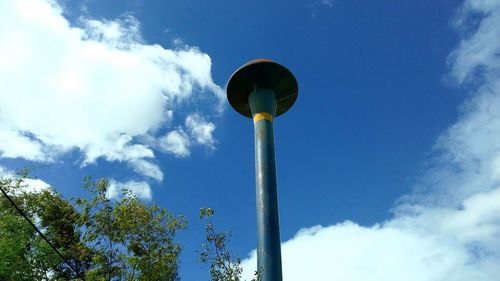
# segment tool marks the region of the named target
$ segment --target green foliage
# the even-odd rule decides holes
[[[153,204],[147,204],[137,198],[128,190],[123,190],[121,199],[112,200],[107,197],[110,182],[104,178],[94,181],[90,178],[84,178],[84,187],[92,195],[88,198],[76,198],[73,204],[50,189],[30,193],[24,184],[29,175],[26,171],[22,171],[17,178],[0,179],[0,185],[24,212],[43,232],[48,239],[77,270],[88,281],[135,280],[155,281],[160,280],[179,280],[179,256],[182,248],[174,239],[178,231],[186,228],[187,223],[185,217],[172,215],[165,209]],[[78,280],[77,275],[32,228],[4,196],[0,196],[0,281],[61,280]],[[211,219],[215,212],[209,208],[201,208],[200,219],[207,221],[203,250],[200,254],[201,261],[210,264],[211,281],[240,281],[242,271],[240,259],[233,256],[227,248],[230,237],[229,233],[217,232]]]
[[[211,219],[215,212],[212,208],[200,208],[200,219],[208,221],[205,228],[205,243],[201,245],[203,250],[200,253],[200,258],[201,262],[210,264],[210,271],[211,281],[240,281],[242,270],[240,258],[234,257],[228,249],[227,244],[231,238],[229,233],[218,232],[213,224]]]
[[[199,215],[200,219],[206,221],[205,234],[205,243],[202,244],[202,250],[200,253],[200,261],[209,264],[211,281],[242,281],[241,276],[243,270],[241,266],[241,259],[233,255],[228,249],[227,245],[230,241],[230,232],[218,232],[215,227],[212,221],[212,217],[215,215],[215,211],[211,208],[200,208]],[[254,277],[251,281],[260,281],[261,279],[259,274],[256,270]]]
[[[69,280],[74,279],[75,275],[54,251],[18,213],[3,195],[0,198],[0,280]],[[37,223],[40,228],[45,230],[45,235],[75,266],[85,270],[86,266],[85,260],[88,260],[89,249],[80,241],[78,232],[75,227],[75,211],[69,203],[61,199],[60,195],[50,190],[45,190],[35,193],[26,191],[24,184],[25,175],[24,173],[19,178],[0,179],[0,185],[33,222]]]
[[[109,185],[109,180],[101,179],[94,182],[89,178],[85,178],[85,187],[93,196],[90,200],[77,198],[76,203],[81,211],[79,223],[84,231],[83,239],[94,251],[91,268],[87,274],[89,280],[178,280],[178,260],[181,250],[180,245],[174,242],[176,231],[186,228],[186,220],[181,216],[174,216],[165,209],[154,205],[147,205],[131,194],[129,190],[124,190],[120,200],[110,200],[106,195]]]

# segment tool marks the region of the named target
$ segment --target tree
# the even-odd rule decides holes
[[[127,258],[127,262],[132,270],[128,275],[128,279],[139,280],[178,280],[178,260],[181,250],[181,246],[173,241],[177,230],[186,228],[186,220],[182,217],[176,217],[163,208],[153,205],[146,205],[141,202],[135,197],[127,197],[116,206],[115,212],[118,224],[130,255]],[[133,218],[129,215],[133,213]]]
[[[4,196],[0,196],[0,280],[70,280],[76,278],[76,275],[54,251],[35,231]],[[45,235],[49,240],[66,258],[72,265],[82,271],[87,269],[90,256],[90,249],[83,244],[75,224],[76,220],[74,208],[57,193],[49,189],[29,193],[25,183],[27,172],[22,171],[18,177],[4,179],[0,179],[0,185],[31,221],[36,223],[39,228],[44,230]]]
[[[0,196],[0,280],[10,281],[39,280],[77,280],[79,276],[84,276],[86,280],[145,280],[149,281],[164,280],[179,280],[179,257],[182,247],[174,240],[177,232],[185,228],[187,223],[183,216],[175,216],[164,208],[141,201],[128,190],[123,190],[121,198],[116,200],[108,199],[107,194],[110,184],[106,179],[93,180],[89,178],[84,178],[84,188],[90,192],[89,199],[77,198],[73,201],[66,200],[58,193],[49,188],[34,192],[25,187],[28,173],[21,173],[19,177],[5,179],[0,177],[0,187],[7,192],[15,203],[62,255],[64,260],[52,248],[19,213],[4,196]],[[202,261],[210,264],[211,281],[240,281],[242,271],[240,259],[233,256],[227,248],[230,237],[229,233],[218,233],[211,220],[215,212],[209,208],[202,208],[200,212],[200,218],[207,221],[205,242],[200,257]]]
[[[111,200],[106,196],[109,186],[109,180],[101,179],[96,181],[86,178],[84,187],[94,196],[90,200],[79,198],[75,201],[80,210],[80,224],[84,232],[84,240],[94,251],[94,255],[91,268],[87,274],[90,280],[178,280],[178,260],[181,250],[181,246],[173,241],[177,231],[185,228],[186,224],[184,217],[172,215],[165,209],[153,204],[148,205],[141,201],[128,190],[124,190],[120,200]]]
[[[59,261],[58,258],[44,242],[36,236],[33,229],[19,216],[2,210],[0,213],[0,280],[48,280],[49,269],[54,268]]]
[[[205,243],[202,244],[202,250],[200,253],[200,258],[201,262],[208,263],[210,267],[210,273],[211,281],[241,281],[242,268],[241,265],[241,259],[232,254],[227,247],[227,245],[230,241],[230,233],[226,232],[218,232],[215,227],[211,219],[216,212],[210,208],[200,208],[200,219],[208,221],[205,228]],[[255,278],[251,279],[254,281],[259,280],[259,276],[257,272],[255,272]]]

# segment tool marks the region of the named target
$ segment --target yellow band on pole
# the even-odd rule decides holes
[[[257,113],[253,115],[253,122],[255,123],[259,121],[264,119],[269,121],[272,122],[273,118],[274,117],[270,114],[266,112],[260,112],[262,113]]]

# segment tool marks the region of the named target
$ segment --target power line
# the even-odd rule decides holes
[[[1,191],[18,212],[35,230],[40,236],[44,240],[47,242],[47,243],[59,256],[75,273],[81,280],[85,281],[85,279],[76,269],[62,254],[46,237],[38,228],[26,215],[17,205],[12,199],[5,191],[0,184],[0,189]]]

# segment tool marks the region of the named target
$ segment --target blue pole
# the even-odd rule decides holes
[[[277,107],[276,95],[272,90],[255,88],[248,99],[251,110],[254,123],[255,137],[256,192],[257,230],[258,245],[257,250],[257,268],[260,281],[282,281],[282,274],[280,240],[278,208],[276,172],[274,140],[273,125],[273,120],[275,116]]]

